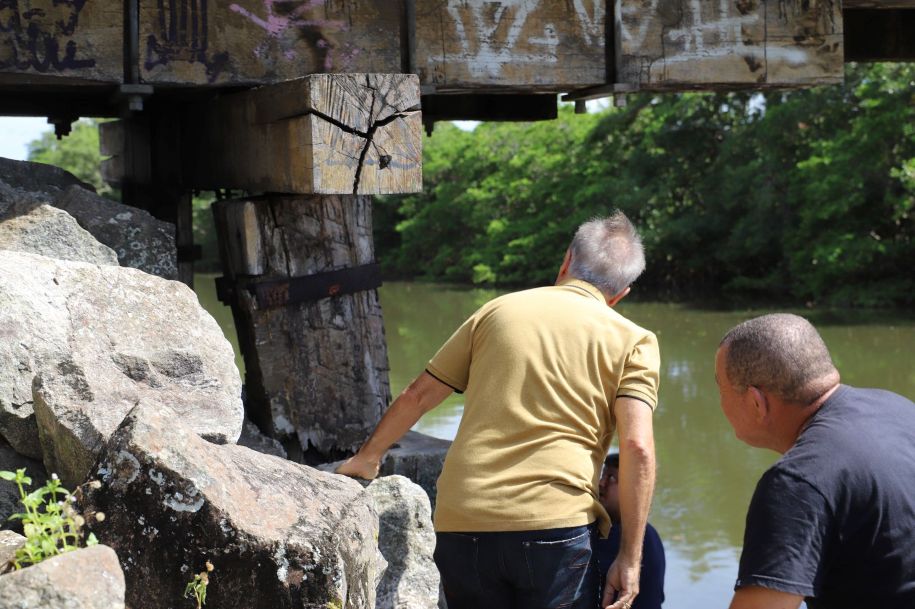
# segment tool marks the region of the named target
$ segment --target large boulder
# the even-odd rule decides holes
[[[40,163],[0,158],[0,181],[25,191],[45,193],[53,199],[58,195],[71,186],[76,185],[88,190],[94,190],[92,186],[80,180],[72,174],[56,166]]]
[[[118,258],[112,250],[99,242],[76,222],[69,214],[45,203],[42,195],[21,191],[0,181],[0,249],[14,250],[39,254],[54,258],[118,266]]]
[[[0,432],[18,453],[43,460],[48,470],[58,473],[66,484],[80,483],[106,440],[129,410],[139,402],[171,405],[195,431],[216,442],[236,442],[242,426],[241,382],[231,347],[219,327],[187,286],[131,269],[62,261],[18,252],[0,250]]]
[[[121,266],[136,268],[167,279],[177,279],[178,275],[175,228],[173,224],[157,219],[146,211],[109,200],[79,186],[71,186],[52,204],[68,213],[100,242],[114,251]]]
[[[115,553],[111,548],[100,545],[62,554],[23,569],[0,576],[0,607],[12,609],[124,609],[125,587],[124,576]]]
[[[14,472],[18,469],[25,469],[32,482],[26,489],[26,492],[30,492],[45,485],[47,481],[47,475],[41,462],[22,456],[15,452],[10,445],[0,437],[0,470]],[[0,528],[7,529],[14,529],[21,532],[22,526],[20,520],[9,521],[9,517],[13,514],[19,513],[24,511],[21,501],[21,497],[16,483],[12,481],[0,480]]]
[[[177,254],[174,225],[155,218],[148,212],[97,195],[92,187],[62,169],[46,164],[0,158],[0,181],[15,189],[31,193],[40,201],[65,211],[98,241],[114,251],[121,266],[136,268],[167,279],[177,279]]]
[[[419,485],[428,494],[433,510],[436,502],[436,484],[441,472],[446,454],[451,445],[450,441],[444,440],[413,431],[409,431],[388,452],[381,464],[379,472],[380,476],[400,475],[405,477]]]
[[[422,488],[404,477],[395,475],[376,479],[366,488],[374,500],[379,520],[379,549],[389,564],[377,589],[376,609],[434,609],[438,606],[440,577],[433,558],[436,540],[431,518],[431,508],[428,496]]]
[[[265,609],[304,608],[373,609],[379,562],[377,545],[378,523],[371,498],[357,482],[235,445],[216,445],[202,440],[168,410],[141,405],[132,410],[110,440],[94,471],[102,483],[97,490],[86,484],[78,509],[85,514],[106,513],[104,521],[87,518],[88,526],[101,540],[115,548],[123,562],[127,583],[127,604],[133,609],[164,609],[177,606],[186,584],[209,560],[215,569],[208,575],[207,606],[223,609]]]
[[[246,418],[243,423],[241,435],[238,440],[237,444],[265,454],[271,455],[286,459],[288,456],[282,444],[276,440],[267,436],[262,433],[256,424]]]

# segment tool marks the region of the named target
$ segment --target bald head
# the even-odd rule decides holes
[[[825,343],[812,325],[805,318],[790,314],[772,314],[755,318],[742,323],[730,330],[721,341],[725,369],[729,382],[740,391],[745,391],[750,385],[773,393],[785,401],[805,405],[812,403],[839,382],[839,374],[833,363]]]

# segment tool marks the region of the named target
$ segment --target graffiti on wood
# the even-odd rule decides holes
[[[647,86],[681,83],[704,84],[789,84],[802,81],[825,82],[842,77],[842,24],[840,4],[833,0],[781,0],[766,2],[759,0],[622,0],[617,26],[621,52],[618,58],[618,72],[621,81]]]
[[[96,60],[85,55],[72,37],[76,29],[80,14],[87,0],[55,0],[51,2],[28,2],[24,0],[0,0],[0,69],[33,70],[40,73],[57,72],[95,67]]]
[[[203,64],[208,82],[214,82],[226,66],[229,58],[227,52],[211,53],[209,46],[209,0],[156,0],[155,18],[153,22],[153,32],[146,37],[146,49],[145,66],[146,70],[175,61]]]
[[[602,0],[524,0],[493,2],[474,0],[445,0],[417,10],[418,65],[423,82],[438,85],[461,83],[490,83],[495,85],[564,83],[583,84],[581,80],[601,82],[605,73],[606,2]]]
[[[144,81],[193,82],[204,76],[211,83],[248,82],[271,82],[299,77],[318,72],[400,71],[400,8],[397,2],[376,2],[369,0],[149,0],[157,3],[156,11],[147,5],[141,9],[140,32],[150,40],[147,60],[144,65]]]

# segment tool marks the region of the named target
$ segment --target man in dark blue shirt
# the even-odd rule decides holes
[[[797,609],[805,599],[809,609],[913,609],[915,600],[915,404],[904,397],[884,390],[856,388],[843,384],[823,340],[808,321],[796,315],[776,314],[754,318],[731,329],[722,341],[716,357],[716,376],[721,396],[721,407],[739,439],[754,447],[771,449],[783,455],[760,479],[749,508],[735,594],[729,609]]]
[[[602,579],[600,588],[603,589],[603,579],[616,557],[619,550],[621,537],[620,511],[617,481],[619,469],[619,453],[612,453],[606,457],[599,487],[600,501],[610,516],[613,526],[607,539],[599,539],[594,546]],[[663,545],[657,532],[651,524],[647,524],[643,542],[642,563],[638,594],[630,609],[659,609],[664,599],[663,583],[666,563]]]

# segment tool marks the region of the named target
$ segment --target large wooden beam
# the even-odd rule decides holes
[[[723,2],[703,0],[617,0],[616,23],[616,62],[618,82],[644,89],[668,89],[738,87],[799,86],[841,82],[843,75],[843,53],[842,14],[839,0],[787,0],[778,2],[759,0],[727,0]]]
[[[192,151],[185,183],[195,188],[236,188],[257,192],[276,192],[306,194],[375,194],[411,192],[421,189],[421,127],[419,83],[415,75],[348,74],[342,75],[319,74],[221,98],[204,108],[198,117],[189,119],[187,130]]]
[[[392,73],[401,71],[401,50],[400,46],[401,2],[368,0],[300,1],[286,0],[174,0],[167,2],[144,0],[140,4],[140,72],[144,82],[156,84],[263,84],[291,79],[318,72],[363,72]]]
[[[607,79],[605,43],[607,32],[607,0],[500,0],[492,1],[442,0],[423,2],[419,0],[416,7],[416,67],[423,86],[431,86],[440,91],[508,89],[526,91],[558,91],[604,83]]]
[[[12,76],[28,76],[36,83],[59,82],[63,84],[76,83],[80,81],[117,83],[122,81],[124,68],[123,2],[102,0],[67,1],[53,0],[16,0],[12,2],[0,2],[0,83]]]

